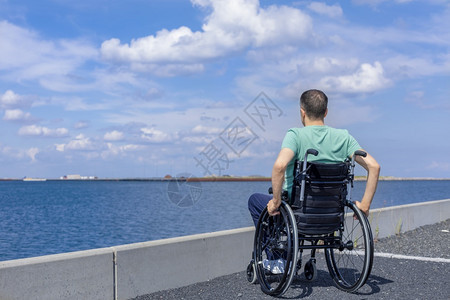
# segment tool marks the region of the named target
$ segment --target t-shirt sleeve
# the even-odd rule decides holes
[[[354,137],[349,134],[348,143],[348,151],[347,156],[349,157],[353,155],[355,151],[360,150],[361,148],[361,147]]]
[[[291,149],[294,153],[298,153],[298,137],[295,131],[291,129],[289,129],[284,138],[282,143],[281,148],[287,148]]]

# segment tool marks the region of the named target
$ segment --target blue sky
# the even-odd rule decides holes
[[[312,88],[322,89],[330,97],[327,125],[348,129],[361,145],[380,162],[383,176],[424,177],[450,177],[450,53],[450,2],[438,0],[373,0],[333,1],[179,0],[79,1],[45,0],[40,1],[0,0],[0,178],[20,178],[25,176],[55,178],[68,174],[105,177],[149,177],[188,173],[196,175],[269,175],[287,128],[300,126],[298,98],[302,91]]]

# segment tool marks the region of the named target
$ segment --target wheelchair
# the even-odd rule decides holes
[[[323,250],[328,270],[337,288],[350,293],[354,292],[364,285],[372,269],[374,247],[371,228],[365,214],[361,212],[351,200],[351,191],[353,187],[355,160],[356,155],[366,157],[366,153],[362,151],[356,151],[350,160],[336,164],[326,164],[307,161],[308,155],[317,155],[318,151],[310,148],[305,155],[303,161],[296,161],[294,169],[294,180],[290,200],[285,190],[282,197],[282,203],[279,209],[279,215],[269,216],[266,207],[262,212],[256,227],[252,259],[247,268],[247,281],[254,283],[259,282],[263,293],[273,296],[281,296],[288,290],[294,278],[301,271],[303,250],[311,250],[310,259],[304,264],[304,275],[307,281],[314,281],[317,276],[316,258],[315,254],[319,249]],[[282,263],[275,268],[271,268],[271,263],[277,261]]]

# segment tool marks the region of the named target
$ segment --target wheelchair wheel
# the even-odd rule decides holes
[[[254,258],[256,273],[263,292],[272,296],[279,296],[286,292],[290,285],[296,272],[296,268],[298,251],[298,236],[296,223],[294,215],[290,207],[282,201],[279,215],[271,217],[265,208],[259,219],[256,229],[254,243]]]
[[[348,202],[345,207],[345,211],[346,215],[343,228],[341,245],[337,248],[326,249],[325,253],[327,265],[329,272],[338,288],[348,292],[354,292],[364,285],[371,271],[373,260],[373,253],[374,249],[372,235],[369,223],[365,215],[358,209],[354,203]]]
[[[310,260],[305,264],[304,271],[304,275],[307,281],[315,281],[317,278],[317,269],[315,261],[311,260]]]
[[[255,284],[257,281],[257,277],[255,269],[255,266],[253,260],[252,260],[247,267],[247,279],[249,283]]]

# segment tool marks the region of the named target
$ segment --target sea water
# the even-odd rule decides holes
[[[253,225],[247,209],[247,198],[254,192],[266,193],[271,182],[195,182],[171,181],[53,181],[49,180],[44,182],[0,181],[0,260],[6,260],[82,250],[209,232],[244,227]],[[376,208],[450,198],[450,181],[412,181],[380,181],[372,208]],[[364,191],[365,182],[355,182],[353,197],[354,201],[360,199]]]

